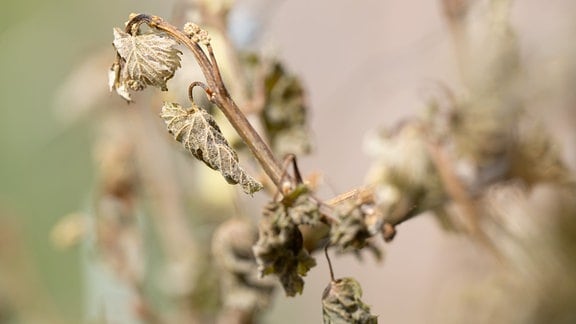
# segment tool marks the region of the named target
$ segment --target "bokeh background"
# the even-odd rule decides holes
[[[32,296],[30,310],[49,313],[75,324],[83,319],[84,310],[81,253],[79,249],[58,250],[50,240],[51,229],[62,216],[83,208],[90,196],[94,178],[92,155],[92,124],[89,115],[71,122],[60,106],[66,82],[70,83],[70,75],[93,53],[109,50],[109,61],[113,61],[112,26],[121,26],[130,12],[146,12],[169,18],[174,15],[172,1],[104,1],[64,0],[46,1],[5,1],[0,4],[0,252],[0,289]],[[300,160],[303,173],[322,172],[325,182],[321,194],[327,197],[361,184],[370,164],[362,146],[366,133],[381,126],[391,126],[403,118],[417,113],[424,107],[424,93],[430,84],[439,81],[458,87],[458,74],[450,39],[438,1],[410,0],[312,1],[244,1],[245,13],[256,24],[244,32],[239,25],[239,39],[251,32],[257,33],[262,46],[269,46],[303,80],[309,94],[315,150],[313,155]],[[393,243],[385,247],[385,261],[380,263],[367,258],[361,263],[350,257],[333,259],[337,276],[355,276],[364,287],[364,299],[383,322],[404,323],[430,323],[442,307],[442,299],[466,284],[483,281],[493,261],[466,238],[442,232],[433,218],[424,216],[406,223]],[[568,0],[523,0],[513,4],[512,23],[519,33],[523,57],[535,71],[564,62],[566,53],[572,52],[576,3]],[[264,320],[268,323],[321,322],[320,296],[330,277],[323,258],[317,258],[320,264],[309,273],[303,296],[288,299],[278,294],[274,307]],[[555,118],[557,137],[565,147],[565,158],[575,167],[574,110],[547,108]],[[84,84],[87,97],[96,89],[107,91],[107,83]],[[20,272],[20,265],[29,270]],[[102,81],[107,71],[102,69]]]

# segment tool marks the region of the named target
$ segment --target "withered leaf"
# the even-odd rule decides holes
[[[380,232],[383,222],[383,217],[377,210],[371,206],[351,202],[336,206],[336,211],[341,222],[332,226],[330,232],[330,244],[339,248],[341,253],[349,250],[356,251],[369,245],[368,239]],[[379,257],[379,250],[372,249],[376,256]]]
[[[305,90],[299,78],[286,69],[280,61],[264,59],[254,54],[245,55],[245,65],[251,68],[248,75],[251,81],[262,87],[264,103],[260,116],[268,138],[274,152],[281,156],[291,153],[298,155],[307,154],[311,151],[310,133],[308,129],[308,105]]]
[[[251,194],[262,189],[262,185],[250,176],[239,166],[237,154],[230,146],[222,134],[220,129],[211,115],[193,103],[191,108],[185,109],[178,104],[165,102],[161,111],[161,116],[164,120],[169,131],[177,141],[182,143],[189,152],[198,159],[202,161],[211,168],[220,172],[227,182],[233,184],[240,184],[244,192]]]
[[[253,249],[258,265],[258,269],[261,276],[271,274],[275,274],[279,279],[285,291],[286,295],[293,296],[303,291],[304,282],[302,278],[312,267],[316,265],[315,261],[303,247],[303,240],[301,232],[288,214],[285,206],[280,203],[274,202],[266,207],[263,217],[259,225],[259,239]]]
[[[360,284],[354,278],[343,278],[332,281],[324,291],[322,299],[323,320],[323,324],[378,324],[377,316],[370,314],[370,307],[361,301],[362,293]]]
[[[321,215],[319,209],[319,205],[317,201],[310,199],[312,191],[306,184],[299,184],[288,194],[284,196],[281,202],[287,209],[287,213],[295,224],[300,225],[316,225],[320,223]]]
[[[159,88],[164,91],[167,90],[166,83],[174,74],[176,69],[180,67],[180,56],[181,52],[177,49],[178,43],[174,40],[161,34],[155,33],[143,34],[134,36],[124,32],[118,28],[114,28],[114,39],[113,43],[121,60],[114,63],[110,71],[109,77],[111,90],[115,90],[123,97],[128,100],[130,99],[127,89],[138,91],[143,89],[147,86],[154,86]]]
[[[114,62],[110,68],[108,73],[109,83],[109,87],[110,91],[115,90],[117,94],[124,98],[126,101],[131,101],[130,93],[128,91],[127,86],[125,82],[121,80],[121,66],[119,62]]]
[[[303,154],[309,153],[311,149],[310,136],[307,126],[308,120],[308,108],[305,96],[305,91],[299,79],[286,70],[280,62],[274,62],[269,69],[269,74],[265,77],[266,101],[265,109],[262,112],[264,123],[274,150],[282,156],[288,153]]]

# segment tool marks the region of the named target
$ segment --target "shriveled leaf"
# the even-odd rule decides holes
[[[121,69],[120,67],[120,63],[114,62],[110,69],[108,73],[109,83],[109,87],[110,91],[116,91],[116,93],[128,101],[131,101],[130,93],[126,87],[126,83],[121,80],[120,73]]]
[[[186,109],[177,104],[165,102],[162,108],[161,115],[165,122],[169,131],[177,141],[182,143],[189,152],[198,159],[202,161],[211,168],[220,172],[227,182],[233,184],[240,184],[244,192],[251,194],[262,189],[262,185],[250,176],[239,166],[237,154],[230,146],[224,137],[215,121],[209,113],[194,104],[190,108]]]
[[[383,215],[375,208],[368,204],[359,204],[351,202],[336,206],[336,213],[340,219],[339,223],[332,226],[330,232],[330,244],[339,248],[341,253],[349,251],[357,252],[367,246],[371,248],[376,257],[379,258],[381,254],[379,249],[369,243],[368,239],[380,232],[383,225]]]
[[[127,89],[138,91],[143,89],[147,86],[154,86],[159,88],[164,91],[167,90],[166,83],[174,74],[176,69],[180,67],[180,56],[181,52],[177,49],[178,43],[174,40],[161,34],[155,33],[143,34],[134,36],[124,32],[118,28],[114,28],[114,39],[113,43],[121,60],[114,63],[109,76],[111,90],[115,90],[123,97],[130,101]]]
[[[307,111],[308,109],[305,97],[305,91],[298,78],[287,71],[282,64],[278,62],[274,62],[270,68],[265,80],[265,88],[267,96],[266,106],[262,113],[264,124],[270,137],[271,142],[275,151],[282,155],[289,153],[300,154],[309,153],[311,149],[310,136],[307,128],[308,116]]]
[[[261,83],[264,98],[264,104],[261,115],[266,134],[274,152],[281,156],[291,153],[298,155],[310,153],[312,147],[308,127],[308,105],[305,90],[301,83],[300,79],[291,73],[278,61],[270,61],[262,59],[255,55],[247,55],[245,59],[245,65],[253,67],[250,76],[257,85]]]
[[[304,282],[302,278],[312,267],[316,265],[315,261],[303,247],[303,240],[302,235],[298,227],[287,213],[286,207],[280,203],[273,202],[267,206],[262,219],[259,225],[259,239],[253,249],[258,265],[258,269],[261,276],[271,274],[275,274],[279,279],[285,291],[287,296],[294,296],[303,291]]]
[[[360,284],[354,278],[342,278],[332,281],[326,288],[323,294],[322,300],[323,320],[323,324],[378,324],[377,316],[370,314],[370,307],[361,301],[362,291]]]
[[[292,192],[284,196],[281,202],[287,209],[287,213],[295,224],[300,225],[316,225],[320,223],[321,214],[320,214],[318,202],[309,198],[311,198],[311,191],[309,187],[304,184],[299,184]]]

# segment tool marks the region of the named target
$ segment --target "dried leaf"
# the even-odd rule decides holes
[[[127,89],[138,91],[144,89],[147,85],[158,87],[163,91],[167,90],[166,83],[169,79],[173,77],[175,70],[180,67],[180,56],[181,52],[177,49],[178,43],[172,39],[157,33],[152,33],[133,36],[117,28],[114,28],[114,39],[113,43],[121,60],[114,63],[109,72],[109,83],[111,90],[115,90],[123,97],[128,100],[130,99]]]
[[[311,149],[310,137],[307,127],[307,104],[305,98],[305,91],[298,78],[286,71],[282,64],[278,62],[274,62],[265,80],[265,86],[267,97],[265,108],[262,113],[264,124],[270,137],[270,140],[275,151],[282,155],[289,153],[300,154],[309,153]]]
[[[380,259],[381,253],[377,247],[371,245],[367,240],[381,231],[383,224],[383,216],[372,204],[360,204],[352,202],[348,202],[336,206],[336,212],[339,216],[340,222],[332,226],[330,230],[330,244],[339,248],[341,253],[351,250],[355,252],[367,246],[371,248],[376,257]]]
[[[128,91],[126,84],[126,82],[122,80],[120,75],[121,71],[120,63],[115,61],[110,68],[108,73],[109,83],[109,87],[110,91],[114,91],[123,98],[128,101],[131,101],[130,93]]]
[[[362,293],[360,284],[354,278],[343,278],[332,281],[326,288],[323,294],[322,300],[323,320],[323,324],[378,324],[377,316],[370,314],[370,307],[361,301]]]
[[[262,185],[245,172],[239,165],[237,155],[225,139],[215,121],[209,113],[194,104],[188,109],[184,109],[179,104],[165,102],[162,108],[161,115],[165,122],[169,131],[177,141],[182,143],[187,150],[198,159],[202,161],[211,168],[220,172],[227,182],[233,184],[240,184],[244,192],[251,194],[262,189]]]
[[[291,153],[298,155],[306,154],[311,151],[310,135],[308,129],[308,105],[306,99],[306,94],[299,78],[287,71],[280,62],[264,60],[255,55],[246,55],[245,65],[253,67],[252,75],[253,81],[262,83],[264,104],[261,115],[267,136],[274,152],[281,156]]]
[[[303,247],[303,239],[300,231],[287,212],[287,208],[280,203],[275,202],[268,205],[266,209],[259,225],[259,240],[253,248],[254,254],[259,265],[258,269],[261,276],[271,274],[275,274],[280,280],[287,295],[294,296],[298,293],[302,293],[304,284],[302,276],[305,276],[309,269],[316,265],[315,261]]]
[[[287,209],[288,214],[294,223],[298,225],[319,225],[321,216],[319,209],[318,201],[310,199],[311,190],[306,184],[300,184],[290,193],[285,195],[281,202]]]

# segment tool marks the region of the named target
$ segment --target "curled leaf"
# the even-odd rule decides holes
[[[259,225],[259,239],[253,249],[258,265],[258,269],[261,276],[271,274],[275,274],[280,280],[285,291],[288,296],[294,296],[298,293],[302,293],[304,284],[303,278],[311,268],[316,265],[315,261],[303,247],[303,237],[298,227],[287,213],[287,208],[280,203],[274,202],[267,206],[262,219]]]
[[[154,86],[159,88],[164,91],[167,90],[166,83],[174,74],[176,69],[180,67],[180,56],[181,52],[177,49],[178,43],[174,40],[161,34],[155,33],[136,35],[130,35],[117,28],[114,28],[114,39],[113,44],[118,54],[119,58],[112,66],[109,73],[109,83],[111,90],[116,90],[118,94],[130,101],[130,97],[127,88],[138,92],[148,86]]]
[[[332,226],[330,232],[330,245],[337,246],[341,252],[346,252],[350,250],[357,252],[364,247],[368,246],[378,259],[382,254],[376,246],[372,246],[368,240],[373,236],[381,232],[384,220],[383,215],[371,204],[348,202],[343,204],[336,206],[336,211],[339,216],[340,222]]]
[[[326,288],[323,294],[322,300],[323,320],[323,324],[378,324],[377,316],[371,315],[369,306],[362,302],[362,290],[360,285],[354,278],[343,278],[332,281]]]
[[[164,120],[169,131],[178,142],[182,143],[189,152],[198,159],[202,161],[211,168],[220,172],[227,182],[231,184],[240,184],[244,192],[251,194],[262,189],[262,185],[250,176],[239,166],[237,154],[230,146],[224,137],[215,121],[209,113],[194,104],[190,108],[186,109],[175,103],[171,103],[165,102],[161,111],[161,116]]]
[[[299,78],[286,69],[279,61],[262,58],[256,55],[247,55],[245,59],[246,65],[252,67],[249,75],[254,83],[261,88],[261,94],[253,94],[257,96],[261,95],[264,102],[260,115],[269,141],[274,152],[281,156],[291,153],[298,155],[310,153],[312,147],[308,128],[309,116],[305,90]]]
[[[284,196],[281,202],[287,209],[287,213],[295,224],[300,225],[319,225],[321,216],[319,209],[318,201],[310,199],[311,190],[306,184],[299,184],[289,193]]]
[[[275,151],[282,155],[289,153],[302,154],[309,153],[311,149],[310,136],[307,126],[308,121],[307,106],[304,89],[299,79],[287,71],[282,64],[274,61],[265,80],[265,87],[267,95],[265,108],[262,113],[264,124],[270,137],[271,142]]]

